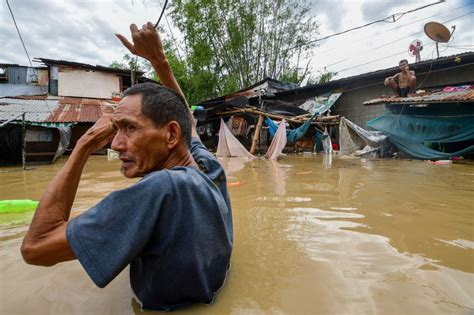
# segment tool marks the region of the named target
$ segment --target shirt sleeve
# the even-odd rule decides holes
[[[190,146],[190,151],[194,159],[204,173],[218,186],[219,186],[222,181],[225,181],[225,173],[221,165],[215,156],[210,152],[207,149],[204,145],[200,140],[196,138],[192,138]]]
[[[150,238],[156,223],[160,210],[165,203],[172,202],[171,187],[171,182],[167,172],[155,172],[148,175],[134,185],[123,190],[113,192],[95,206],[87,211],[71,220],[68,224],[66,234],[68,242],[72,250],[90,277],[98,287],[104,287],[120,273],[142,250]]]

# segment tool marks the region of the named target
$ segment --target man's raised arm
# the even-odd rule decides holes
[[[21,249],[22,256],[27,263],[37,265],[50,266],[63,261],[71,260],[76,258],[69,245],[66,238],[66,229],[72,205],[74,201],[82,171],[90,154],[95,151],[101,148],[110,141],[116,132],[108,115],[103,115],[78,141],[72,153],[62,168],[49,185],[41,197],[28,231],[24,237]]]
[[[120,34],[115,34],[125,47],[129,49],[131,53],[146,59],[151,63],[163,85],[173,90],[182,96],[186,103],[187,102],[185,96],[180,87],[171,69],[163,48],[163,46],[160,37],[152,22],[143,25],[140,30],[135,24],[131,24],[130,29],[133,42],[128,41],[126,37]],[[193,124],[192,133],[193,137],[199,138],[199,137]],[[192,120],[194,121],[194,117],[189,109]]]

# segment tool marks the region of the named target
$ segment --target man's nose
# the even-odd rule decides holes
[[[126,139],[123,133],[119,130],[116,134],[112,141],[111,146],[112,150],[114,150],[120,152],[126,151]]]

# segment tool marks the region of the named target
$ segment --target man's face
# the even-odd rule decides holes
[[[131,178],[143,176],[160,168],[166,160],[169,154],[169,150],[166,143],[166,139],[167,133],[166,128],[157,128],[151,119],[143,114],[141,110],[141,95],[131,95],[123,98],[119,104],[112,119],[113,124],[117,127],[117,133],[112,142],[111,148],[120,153],[119,157],[122,162],[121,171],[125,177]]]
[[[408,63],[404,61],[400,63],[399,66],[401,71],[405,71],[406,70],[407,72],[408,68]]]

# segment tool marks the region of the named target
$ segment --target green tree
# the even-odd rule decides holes
[[[150,64],[146,61],[141,58],[135,58],[137,57],[127,53],[123,56],[121,61],[113,61],[109,66],[109,67],[119,69],[124,69],[129,70],[134,69],[135,71],[139,71],[144,72],[145,76],[152,77],[154,72]]]
[[[330,81],[339,73],[332,71],[328,71],[325,67],[323,71],[319,71],[317,75],[315,77],[311,76],[309,78],[306,85],[322,84]]]
[[[308,64],[301,65],[310,49],[315,47],[315,39],[318,27],[317,23],[309,13],[309,4],[304,1],[288,0],[174,0],[171,4],[171,15],[176,26],[183,35],[183,58],[178,58],[173,52],[167,55],[176,76],[191,104],[200,101],[238,90],[268,77],[284,81],[299,83],[309,75]],[[168,34],[167,48],[177,51],[174,35]]]

